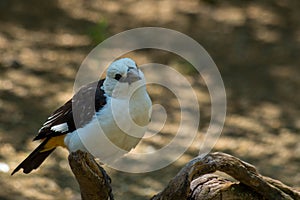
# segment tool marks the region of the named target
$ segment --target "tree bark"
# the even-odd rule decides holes
[[[255,167],[237,158],[227,154],[219,152],[215,152],[204,156],[198,156],[185,165],[180,171],[161,192],[152,197],[151,200],[218,200],[232,199],[251,200],[259,200],[263,199],[278,200],[300,200],[300,193],[294,189],[285,185],[279,181],[260,175],[257,171]],[[69,162],[72,170],[79,184],[81,195],[83,200],[104,200],[113,199],[110,183],[110,178],[89,153],[78,151],[69,155]],[[211,174],[217,171],[221,171],[233,177],[236,181],[228,180],[219,175]]]
[[[104,169],[96,162],[91,154],[82,151],[78,151],[70,154],[68,158],[70,166],[76,178],[80,188],[82,200],[109,200],[107,199],[113,200],[112,190],[110,185],[111,181],[110,177],[106,173]]]

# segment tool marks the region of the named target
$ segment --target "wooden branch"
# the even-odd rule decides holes
[[[196,200],[197,199],[208,199],[212,200],[229,199],[234,199],[253,200],[264,199],[263,196],[251,190],[246,186],[242,184],[236,183],[234,183],[231,181],[214,174],[206,174],[202,176],[191,182],[191,190],[190,199]]]
[[[264,180],[276,187],[293,198],[293,199],[300,200],[300,192],[299,192],[292,188],[288,186],[287,186],[279,181],[277,180],[275,180],[269,177],[263,177]]]
[[[68,158],[69,159],[69,163],[74,174],[76,178],[80,188],[82,200],[109,200],[107,199],[113,200],[112,190],[110,185],[111,179],[106,173],[104,169],[100,166],[98,164],[94,159],[92,155],[88,153],[80,151],[78,151],[70,154]]]
[[[184,166],[176,176],[172,179],[164,190],[151,198],[151,200],[182,200],[186,199],[193,200],[208,200],[232,199],[255,200],[267,199],[276,200],[300,200],[300,193],[294,189],[285,185],[279,181],[260,175],[257,171],[255,167],[232,156],[224,153],[216,152],[204,156],[200,156],[192,160]],[[79,184],[83,200],[91,200],[98,199],[102,200],[113,199],[110,184],[110,179],[104,170],[98,165],[90,154],[78,151],[69,155],[69,159],[70,165],[75,176]],[[217,171],[222,171],[238,181],[231,181],[213,173]]]
[[[205,156],[199,156],[191,161],[171,180],[166,188],[160,193],[154,196],[151,200],[184,199],[234,199],[234,197],[239,197],[239,199],[258,199],[285,200],[300,199],[300,193],[278,181],[273,181],[275,180],[263,176],[258,173],[255,167],[232,156],[224,153],[216,152],[217,153],[212,153]],[[216,182],[216,177],[211,175],[209,177],[205,174],[210,174],[217,171],[222,171],[239,181],[241,183],[236,183],[223,179],[218,179]],[[231,194],[233,188],[235,192]]]

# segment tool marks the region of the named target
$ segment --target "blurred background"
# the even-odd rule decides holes
[[[249,1],[239,0],[226,1],[210,0],[147,0],[143,1],[131,0],[98,1],[94,0],[48,0],[40,1],[0,0],[0,186],[0,199],[80,199],[79,189],[67,162],[67,150],[57,149],[42,166],[41,169],[28,175],[19,173],[11,178],[10,173],[38,144],[30,142],[44,121],[51,112],[71,97],[76,72],[84,58],[95,46],[106,38],[122,31],[137,27],[150,26],[164,27],[176,30],[188,35],[200,43],[208,52],[218,66],[226,87],[228,106],[226,123],[221,136],[213,150],[229,153],[255,165],[262,174],[277,179],[293,187],[300,188],[300,92],[300,16],[299,12],[300,0],[269,0],[263,1],[253,0]],[[210,117],[210,101],[205,84],[201,78],[186,61],[171,53],[155,50],[131,52],[129,56],[136,60],[139,65],[154,62],[170,65],[182,71],[196,90],[201,110],[201,118],[199,130],[199,136],[195,142],[181,158],[170,166],[154,172],[143,174],[129,174],[107,169],[113,180],[113,189],[116,199],[146,199],[160,191],[185,163],[197,155],[199,142],[209,123]],[[170,117],[160,135],[160,139],[149,144],[156,148],[164,146],[173,136],[178,124],[178,105],[170,92],[161,96],[163,89],[150,85],[149,92],[154,103],[161,103],[166,109]]]

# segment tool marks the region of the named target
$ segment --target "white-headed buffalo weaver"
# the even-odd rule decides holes
[[[151,101],[146,90],[145,79],[143,74],[134,61],[128,58],[123,58],[113,62],[107,70],[105,79],[85,85],[68,101],[51,115],[42,126],[34,140],[40,140],[41,144],[20,164],[16,168],[12,173],[12,175],[22,168],[24,173],[29,173],[34,169],[38,168],[49,155],[59,146],[67,148],[71,152],[78,150],[87,151],[86,146],[82,142],[80,136],[86,138],[88,142],[99,144],[99,148],[103,151],[103,155],[109,157],[112,152],[105,152],[110,150],[109,144],[104,143],[103,137],[107,137],[116,145],[124,150],[129,151],[137,145],[141,138],[132,135],[143,136],[146,129],[132,129],[134,133],[129,135],[122,130],[115,121],[115,116],[112,115],[114,105],[119,112],[113,113],[126,122],[128,116],[123,114],[122,109],[126,110],[123,101],[124,97],[131,95],[129,105],[130,115],[132,120],[141,126],[145,126],[150,122]],[[136,89],[137,82],[143,82],[142,86]],[[98,124],[104,131],[95,133],[95,131],[99,131]],[[74,107],[76,110],[78,115],[74,116]],[[79,129],[81,134],[79,137]],[[93,138],[96,134],[97,138]],[[113,100],[115,103],[111,103]]]

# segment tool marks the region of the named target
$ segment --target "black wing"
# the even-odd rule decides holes
[[[45,122],[42,127],[39,131],[37,136],[33,139],[36,140],[62,135],[72,132],[78,128],[80,128],[87,124],[92,118],[94,114],[102,108],[106,103],[106,97],[104,92],[101,88],[102,84],[103,86],[104,79],[99,81],[90,83],[82,87],[73,97],[73,98],[68,101],[62,106],[55,111]],[[64,127],[64,129],[59,130],[59,128],[54,128],[60,126],[60,125]],[[77,110],[73,110],[72,108],[73,107]],[[76,121],[76,126],[74,121],[74,120]]]

